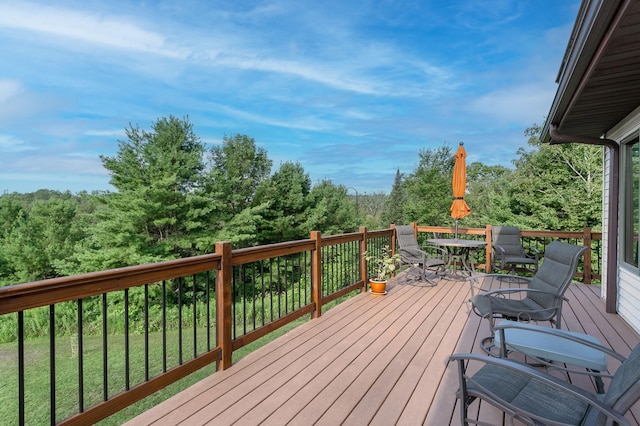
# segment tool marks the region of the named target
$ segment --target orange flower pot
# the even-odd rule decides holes
[[[386,281],[376,281],[372,279],[370,279],[370,284],[371,294],[378,295],[382,295],[386,294]]]

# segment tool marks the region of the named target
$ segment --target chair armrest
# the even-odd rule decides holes
[[[475,313],[482,317],[494,317],[494,303],[493,299],[501,295],[521,292],[540,293],[553,296],[555,300],[568,301],[565,297],[557,294],[542,290],[537,289],[519,288],[511,288],[499,289],[482,292],[477,295],[473,295],[474,288],[472,284],[472,296],[470,300],[472,307]],[[546,312],[550,314],[554,312],[560,312],[562,304],[556,302],[554,306],[538,309],[529,309],[523,308],[518,310],[517,318],[520,320],[531,319],[531,314],[540,314]]]
[[[536,248],[530,248],[527,250],[525,250],[525,253],[528,257],[533,258],[537,261],[539,261],[540,251]]]
[[[435,245],[424,245],[426,246],[421,246],[421,250],[425,251],[426,252],[427,250],[431,251],[435,251],[439,252],[441,260],[442,259],[446,259],[447,253],[447,251],[443,248],[439,246]]]
[[[494,251],[495,251],[500,255],[504,255],[505,251],[506,250],[502,247],[498,245],[493,245],[492,247]]]
[[[483,289],[482,286],[478,281],[479,278],[483,278],[488,275],[484,274],[477,274],[466,278],[466,281],[469,282],[470,288],[471,297],[475,296],[477,292],[477,294],[479,294],[484,292],[487,291]]]
[[[498,245],[494,245],[493,247],[492,245],[492,261],[493,265],[495,265],[499,264],[499,268],[502,269],[505,267],[505,254],[506,252],[504,248]]]
[[[473,276],[466,278],[470,285],[471,289],[471,296],[473,297],[477,292],[478,294],[486,292],[478,282],[479,279],[499,277],[500,278],[507,278],[514,277],[518,279],[517,283],[514,285],[524,285],[528,284],[531,280],[531,278],[512,275],[506,274],[484,274],[480,273]]]
[[[426,255],[426,253],[419,249],[409,248],[400,248],[399,247],[398,252],[400,254],[401,258],[406,258],[408,257],[414,259],[420,258],[424,258]]]
[[[576,386],[533,368],[525,364],[503,358],[497,358],[484,355],[474,354],[462,354],[458,353],[450,356],[449,361],[457,361],[458,365],[460,379],[463,380],[473,381],[473,377],[466,374],[466,371],[469,366],[470,362],[478,362],[484,364],[491,364],[503,369],[508,369],[516,371],[520,374],[542,381],[549,388],[560,391],[582,401],[602,413],[608,418],[621,425],[629,425],[628,421],[622,414],[615,411],[598,400],[595,396]],[[543,422],[548,419],[527,412],[527,416]],[[461,383],[460,391],[465,392],[467,387]],[[492,394],[492,397],[497,398],[489,389],[481,388],[486,392]],[[509,407],[509,403],[504,400],[503,405]],[[462,395],[462,402],[469,395]]]
[[[528,285],[532,281],[532,277],[529,277],[512,274],[489,273],[487,274],[478,274],[478,278],[496,278],[511,279],[515,280],[509,285],[516,286]]]
[[[497,289],[484,292],[482,295],[487,296],[491,296],[509,293],[527,292],[528,293],[540,293],[549,295],[554,297],[557,299],[561,299],[565,301],[569,301],[566,297],[559,295],[555,293],[539,289],[523,288],[505,288],[503,289]]]

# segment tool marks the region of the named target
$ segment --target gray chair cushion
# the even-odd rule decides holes
[[[552,293],[559,295],[563,295],[571,281],[577,266],[577,254],[581,253],[586,249],[582,246],[573,245],[557,241],[555,241],[547,246],[542,264],[528,286],[530,288]],[[532,293],[528,293],[528,297],[540,306],[547,307],[558,305],[559,300],[553,296],[540,293]]]
[[[492,401],[496,397],[524,411],[540,415],[554,421],[577,425],[582,422],[588,407],[585,403],[548,384],[541,380],[524,375],[519,372],[489,364],[480,369],[467,384],[469,394],[489,395],[487,389],[494,395],[487,398]]]

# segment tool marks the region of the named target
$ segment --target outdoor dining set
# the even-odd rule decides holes
[[[482,424],[468,416],[469,407],[477,400],[483,400],[503,411],[511,418],[528,424],[555,425],[584,425],[629,424],[624,415],[640,397],[640,344],[627,356],[616,353],[594,337],[587,334],[562,329],[562,312],[565,292],[571,283],[586,247],[555,241],[547,245],[541,257],[539,252],[527,253],[522,246],[519,229],[515,227],[492,227],[491,267],[500,273],[478,274],[474,267],[474,250],[486,246],[485,242],[457,238],[447,239],[437,238],[427,239],[428,246],[418,246],[414,226],[395,226],[400,257],[411,279],[433,286],[449,279],[466,280],[470,285],[470,304],[472,312],[488,321],[489,335],[481,340],[482,353],[461,353],[450,356],[451,368],[457,364],[459,386],[456,396],[459,402],[461,424]],[[561,378],[555,372],[589,375],[593,379],[594,389],[584,389]],[[495,279],[503,281],[508,287],[487,291],[482,284]],[[615,360],[619,367],[610,375],[609,359]],[[523,270],[528,274],[515,274]]]

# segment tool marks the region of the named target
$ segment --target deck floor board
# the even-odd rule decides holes
[[[465,281],[441,280],[435,288],[418,282],[407,282],[401,274],[391,286],[387,295],[380,297],[362,293],[326,312],[319,319],[311,320],[244,357],[227,370],[215,373],[130,421],[128,425],[259,425],[337,425],[439,425],[459,424],[459,409],[455,395],[458,385],[456,365],[446,363],[451,353],[466,352],[482,353],[479,341],[489,333],[488,323],[471,312],[469,284]],[[566,295],[570,302],[565,303],[563,328],[593,334],[615,350],[627,354],[640,340],[640,336],[618,316],[606,313],[597,287],[572,283]],[[490,405],[476,402],[470,408],[477,418],[490,424],[504,425],[504,414]],[[582,387],[592,386],[591,378],[574,374],[569,380]],[[627,416],[634,425],[640,418],[640,404],[636,404]],[[491,282],[492,287],[508,285],[503,282]]]

